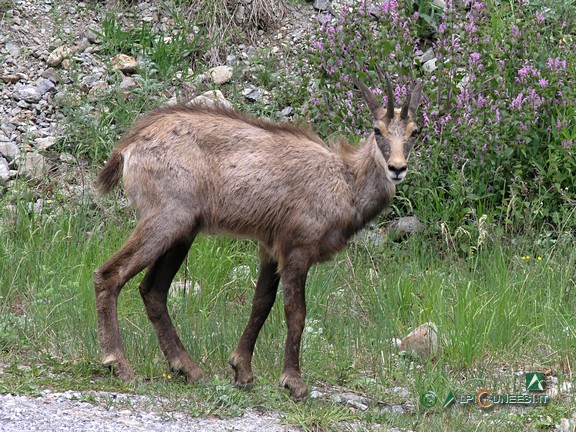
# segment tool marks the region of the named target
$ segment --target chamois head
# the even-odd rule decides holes
[[[416,110],[421,97],[423,84],[419,83],[408,97],[402,109],[394,108],[394,96],[390,78],[386,74],[387,90],[387,106],[383,107],[376,99],[368,87],[358,80],[357,84],[373,116],[373,133],[368,139],[374,139],[383,159],[377,158],[381,163],[389,180],[397,185],[405,178],[407,171],[407,159],[418,130],[414,120]]]

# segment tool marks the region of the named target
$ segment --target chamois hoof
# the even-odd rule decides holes
[[[170,367],[173,373],[182,375],[185,377],[187,384],[197,384],[203,379],[203,375],[202,371],[192,360],[185,352],[184,355],[179,356],[173,358],[169,360]]]
[[[308,389],[306,385],[300,376],[297,372],[284,372],[281,377],[280,384],[284,387],[289,389],[291,398],[294,402],[300,402],[308,396]]]
[[[232,368],[234,372],[233,384],[240,388],[247,389],[251,389],[253,385],[254,377],[252,372],[250,363],[244,360],[244,358],[233,353],[229,358],[228,363]]]
[[[115,357],[109,357],[104,359],[102,363],[104,367],[105,367],[112,371],[115,376],[127,384],[135,382],[135,374],[132,368],[129,363],[125,359],[124,361],[116,359]]]
[[[190,370],[184,371],[186,370],[179,370],[179,372],[183,374],[185,376],[187,384],[196,384],[200,383],[203,379],[203,374],[200,368],[196,367],[196,368]]]

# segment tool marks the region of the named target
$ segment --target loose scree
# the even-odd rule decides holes
[[[117,312],[117,299],[122,287],[143,269],[147,269],[139,289],[148,316],[154,327],[160,346],[172,369],[183,373],[190,384],[202,378],[200,369],[185,350],[168,314],[167,297],[170,285],[198,233],[203,232],[255,239],[260,243],[260,267],[249,322],[228,361],[235,373],[234,381],[239,387],[253,382],[251,362],[257,337],[274,303],[280,280],[284,293],[284,306],[287,329],[284,364],[280,380],[295,401],[305,398],[309,391],[301,376],[300,348],[306,313],[305,287],[308,270],[313,264],[324,261],[345,247],[349,238],[389,205],[395,193],[395,186],[406,177],[408,157],[417,128],[414,118],[422,94],[422,83],[416,86],[401,109],[395,108],[391,82],[386,76],[388,103],[384,108],[362,82],[356,83],[373,117],[373,132],[357,146],[342,140],[329,147],[310,130],[285,123],[279,124],[236,112],[217,104],[195,103],[157,109],[139,120],[116,146],[96,182],[100,193],[108,193],[122,178],[126,193],[139,215],[139,223],[127,241],[94,275],[99,338],[104,365],[112,368],[121,379],[131,380],[135,377],[121,341]]]

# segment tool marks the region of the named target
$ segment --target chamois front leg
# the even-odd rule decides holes
[[[254,378],[251,367],[251,362],[256,341],[260,331],[275,301],[280,278],[277,272],[278,268],[278,263],[261,252],[259,276],[253,301],[251,314],[248,323],[236,348],[229,358],[228,362],[235,372],[234,383],[239,386],[245,386],[251,384]]]
[[[297,259],[288,262],[282,272],[282,279],[284,295],[284,305],[287,328],[287,336],[285,350],[284,368],[282,372],[280,381],[281,385],[289,389],[291,393],[291,398],[295,401],[299,401],[305,398],[308,394],[308,389],[301,376],[300,367],[300,350],[302,333],[304,328],[306,312],[305,293],[306,276],[310,266],[305,260]]]

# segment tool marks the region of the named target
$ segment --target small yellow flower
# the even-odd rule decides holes
[[[527,256],[523,256],[522,255],[521,260],[529,260],[530,258],[530,256],[529,256],[525,255]]]
[[[538,261],[542,261],[542,257],[540,256],[538,256],[537,259]]]

